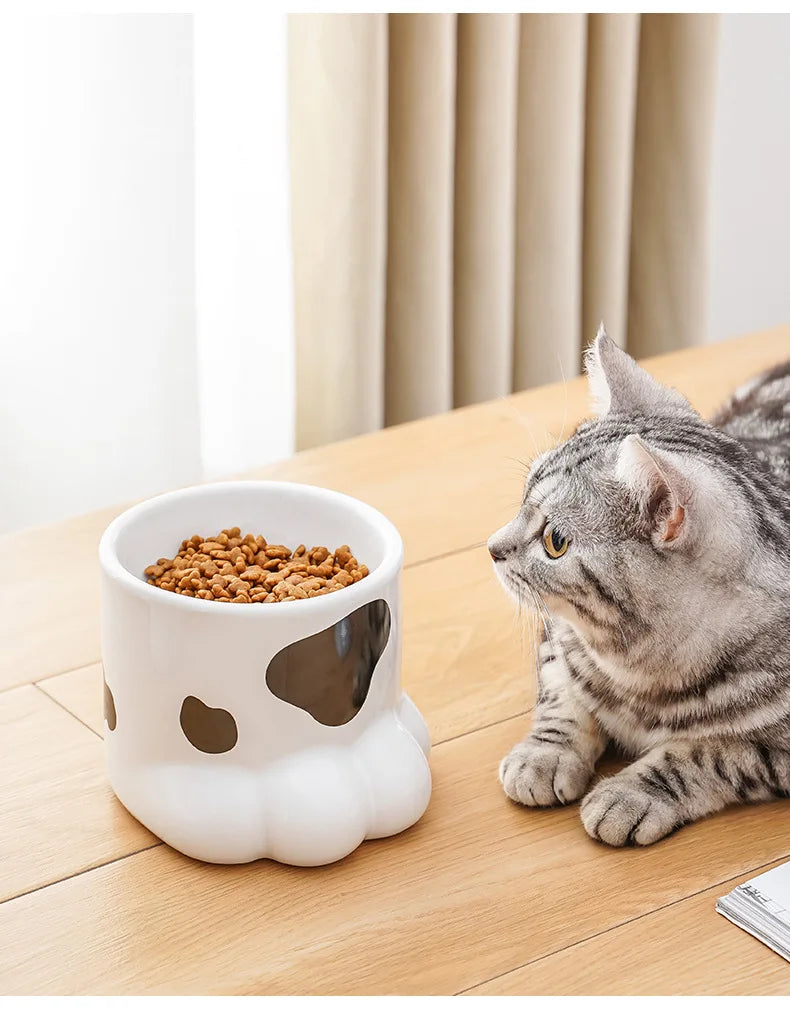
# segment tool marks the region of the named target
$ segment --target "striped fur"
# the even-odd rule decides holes
[[[740,389],[711,423],[702,419],[680,395],[656,382],[601,333],[588,353],[587,369],[598,417],[579,426],[569,440],[533,463],[519,514],[488,542],[504,586],[523,603],[536,603],[551,618],[540,651],[539,693],[533,729],[503,760],[499,774],[508,797],[533,807],[573,802],[583,796],[580,816],[590,835],[612,845],[648,844],[731,803],[749,803],[790,795],[790,362]],[[610,740],[635,760],[622,771],[591,786],[596,762]],[[551,560],[541,542],[547,526],[571,541],[565,556]]]

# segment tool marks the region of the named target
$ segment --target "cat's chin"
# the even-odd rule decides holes
[[[524,584],[519,581],[507,567],[506,565],[496,564],[495,569],[496,575],[498,580],[507,594],[512,598],[522,604],[526,603],[531,606],[534,606],[529,595],[529,591]]]

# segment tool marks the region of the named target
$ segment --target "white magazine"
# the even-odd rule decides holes
[[[786,960],[790,961],[790,864],[783,864],[738,886],[728,894],[717,901],[716,910],[738,926],[757,938]]]

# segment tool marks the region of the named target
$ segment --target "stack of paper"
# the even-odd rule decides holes
[[[790,962],[790,864],[785,864],[758,876],[737,887],[731,892],[717,901],[716,910],[738,926],[751,934]]]

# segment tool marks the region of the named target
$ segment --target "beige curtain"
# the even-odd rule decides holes
[[[289,48],[292,213],[297,367],[297,445],[311,446],[577,374],[585,341],[592,337],[602,317],[616,339],[637,357],[702,342],[706,277],[706,218],[716,59],[716,15],[414,15],[299,15],[290,17]]]

